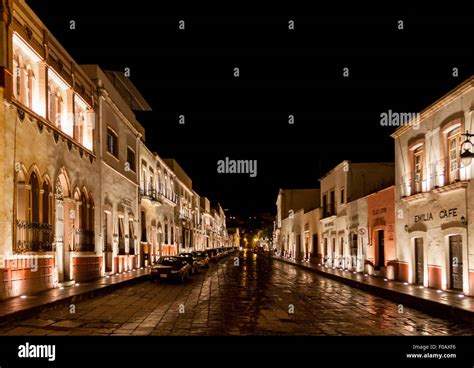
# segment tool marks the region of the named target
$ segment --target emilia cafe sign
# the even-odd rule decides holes
[[[444,219],[453,218],[458,216],[458,212],[457,214],[458,209],[456,208],[452,208],[450,209],[443,209],[438,212],[440,213],[436,213],[436,216],[439,216],[440,219]],[[432,211],[427,213],[416,215],[414,217],[414,221],[415,223],[433,220],[434,217]]]

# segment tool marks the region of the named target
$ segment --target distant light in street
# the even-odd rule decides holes
[[[387,282],[389,280],[386,278],[384,278],[384,281]]]
[[[419,286],[420,289],[424,289],[424,286]]]
[[[459,294],[458,296],[459,298],[463,298],[466,296],[463,294]]]
[[[19,298],[25,299],[28,297],[25,295],[23,295]]]
[[[76,282],[75,286],[79,286],[81,284],[77,283]]]
[[[369,276],[367,275],[369,274],[364,274],[365,277]]]
[[[442,290],[438,289],[437,292],[438,293],[442,293]]]
[[[62,290],[65,288],[61,286],[59,289]]]

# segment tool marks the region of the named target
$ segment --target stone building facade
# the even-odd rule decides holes
[[[395,198],[398,274],[401,280],[424,287],[458,291],[466,295],[474,295],[474,229],[472,212],[474,207],[472,201],[474,188],[472,181],[474,167],[472,163],[464,164],[461,159],[461,151],[466,130],[473,132],[474,91],[474,78],[473,76],[421,112],[417,123],[407,124],[399,128],[392,136],[395,142],[396,181]]]
[[[0,3],[0,260],[0,298],[22,295],[50,288],[70,285],[114,273],[126,272],[155,262],[160,255],[195,249],[193,233],[195,227],[202,227],[203,219],[201,200],[188,184],[156,154],[149,151],[145,144],[145,131],[135,117],[135,111],[146,111],[151,109],[130,80],[121,73],[101,70],[97,65],[78,65],[23,0],[5,0]],[[226,245],[225,213],[218,211],[220,237],[215,236],[214,246]],[[190,220],[185,233],[180,220]],[[184,248],[177,248],[180,240]],[[201,230],[201,243],[205,232]]]

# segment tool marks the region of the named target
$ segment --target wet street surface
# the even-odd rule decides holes
[[[432,317],[424,313],[404,307],[401,312],[398,304],[293,266],[270,259],[264,255],[257,256],[250,252],[240,252],[239,265],[234,264],[237,253],[202,271],[183,284],[142,282],[93,299],[43,312],[30,319],[0,325],[0,335],[256,335],[474,335],[474,330],[472,326]]]

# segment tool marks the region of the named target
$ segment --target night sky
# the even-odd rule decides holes
[[[305,8],[292,1],[282,5],[267,3],[221,2],[220,5],[198,2],[192,6],[176,1],[137,0],[125,3],[98,1],[64,2],[32,0],[26,1],[79,64],[98,63],[102,69],[121,70],[130,67],[132,80],[154,111],[138,114],[138,119],[145,128],[147,145],[163,158],[174,157],[192,178],[194,190],[222,204],[232,214],[274,211],[278,188],[298,188],[319,187],[318,178],[344,158],[354,161],[392,161],[394,157],[393,140],[389,137],[394,128],[380,126],[380,114],[389,110],[400,112],[418,112],[473,74],[472,28],[474,8],[448,7],[404,5],[397,1],[396,6],[385,8],[345,6],[339,1],[331,8],[315,8],[316,2],[304,1]],[[217,161],[226,158],[257,160],[258,174],[256,178],[241,174],[217,174]],[[185,19],[185,31],[178,30],[179,19]],[[288,114],[295,115],[295,125],[288,125]],[[289,19],[295,20],[295,31],[288,30]],[[350,78],[343,78],[343,67],[349,67]],[[233,78],[234,67],[240,68],[240,78]],[[69,20],[76,21],[76,30],[69,30]],[[185,114],[185,125],[180,125],[177,118]],[[398,20],[404,20],[404,30],[398,30]],[[460,70],[456,79],[452,73],[454,66]]]

